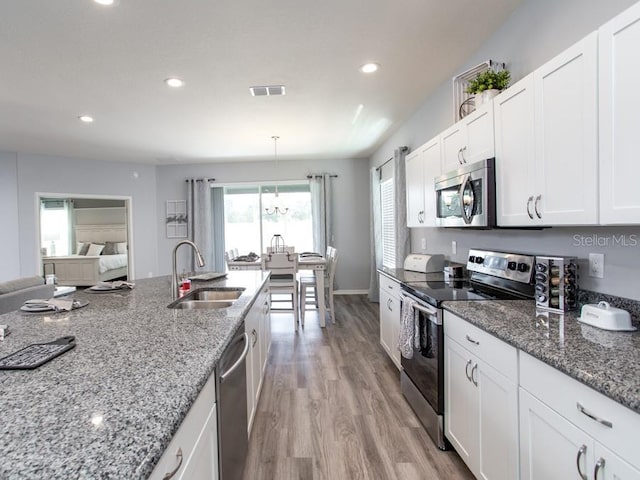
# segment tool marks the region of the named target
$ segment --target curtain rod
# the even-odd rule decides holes
[[[195,179],[195,181],[199,182],[202,181],[213,182],[217,179],[213,178],[210,178],[206,179]],[[185,182],[188,182],[193,181],[193,179],[186,179]]]
[[[319,178],[324,176],[322,175],[308,175],[305,177],[309,179],[314,178]],[[329,174],[331,175],[327,175],[331,178],[338,178],[338,175],[336,174]]]
[[[393,160],[393,156],[386,161],[375,169],[376,171],[380,171],[386,164]]]

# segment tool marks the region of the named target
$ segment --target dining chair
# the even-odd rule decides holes
[[[318,294],[316,287],[316,279],[315,274],[320,274],[325,275],[325,292],[321,292],[324,296],[326,309],[330,314],[331,321],[335,324],[334,291],[334,286],[335,270],[337,262],[337,251],[334,247],[328,246],[325,258],[327,262],[325,271],[314,271],[314,275],[305,275],[299,277],[300,303],[300,323],[304,326],[304,319],[307,306],[313,306],[309,309],[318,310]]]
[[[269,284],[271,299],[271,311],[292,311],[294,315],[294,320],[295,330],[297,331],[299,322],[298,301],[298,281],[297,277],[298,267],[298,254],[294,252],[292,253],[266,253],[262,255],[261,262],[262,270],[269,270],[271,273]],[[274,308],[275,303],[284,303],[291,304],[292,308]],[[291,295],[291,300],[283,300],[278,296],[283,295]]]

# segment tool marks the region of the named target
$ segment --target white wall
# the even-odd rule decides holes
[[[590,279],[583,268],[580,281],[583,288],[640,300],[640,227],[591,228],[556,228],[536,231],[510,230],[479,231],[455,229],[412,229],[412,250],[418,253],[421,239],[427,238],[427,252],[444,253],[455,260],[464,261],[470,247],[485,247],[553,254],[575,255],[583,259],[591,252],[605,253],[605,278],[601,280]],[[450,73],[451,77],[487,59],[506,61],[515,81],[532,71],[632,4],[635,0],[526,0],[502,26],[466,63]],[[453,123],[452,93],[451,82],[447,81],[438,88],[371,158],[371,167],[379,166],[390,157],[395,146],[406,145],[413,149],[425,142]],[[579,247],[582,238],[593,238],[593,242],[610,243],[603,246]],[[624,234],[631,244],[636,237],[636,246],[611,245]],[[451,255],[451,240],[458,241],[458,255]]]
[[[18,218],[15,224],[19,233],[20,251],[20,275],[27,276],[41,273],[37,261],[38,246],[37,233],[37,204],[36,193],[64,193],[74,195],[107,195],[132,197],[134,265],[135,277],[140,278],[158,274],[157,265],[157,219],[154,213],[156,209],[156,166],[126,163],[95,161],[17,153],[17,204]]]
[[[0,281],[16,278],[20,276],[20,249],[19,232],[17,227],[18,223],[18,195],[17,172],[17,155],[14,153],[0,152],[0,211],[3,225],[0,229]]]
[[[364,290],[368,289],[370,256],[369,233],[369,205],[368,160],[356,160],[292,161],[279,161],[276,171],[273,162],[224,163],[162,166],[157,167],[157,187],[158,195],[156,213],[158,219],[165,218],[166,200],[186,199],[186,178],[215,178],[217,184],[240,182],[257,182],[277,180],[306,180],[307,175],[313,173],[330,173],[339,175],[334,181],[335,229],[335,245],[339,252],[336,277],[340,290]],[[177,239],[167,239],[163,223],[158,221],[157,234],[158,238],[159,272],[168,275],[171,271],[171,253]]]

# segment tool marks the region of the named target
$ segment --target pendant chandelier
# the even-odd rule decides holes
[[[288,212],[288,208],[279,205],[279,197],[278,186],[276,182],[275,189],[275,197],[273,201],[273,206],[265,208],[265,213],[269,215],[279,214],[284,215]],[[277,154],[277,142],[280,136],[273,136],[271,137],[274,141],[274,170],[278,173],[277,162],[278,159]]]

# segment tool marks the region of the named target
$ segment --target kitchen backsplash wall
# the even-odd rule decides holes
[[[540,230],[517,230],[507,229],[485,230],[429,228],[411,229],[411,248],[413,253],[443,253],[449,260],[465,263],[469,248],[480,248],[548,255],[575,256],[579,258],[580,275],[579,282],[580,287],[585,289],[640,301],[640,226],[628,227],[557,227]],[[588,253],[604,253],[604,279],[599,279],[588,276]],[[457,253],[452,254],[452,244],[455,240]],[[423,239],[426,239],[426,248],[421,248]]]

